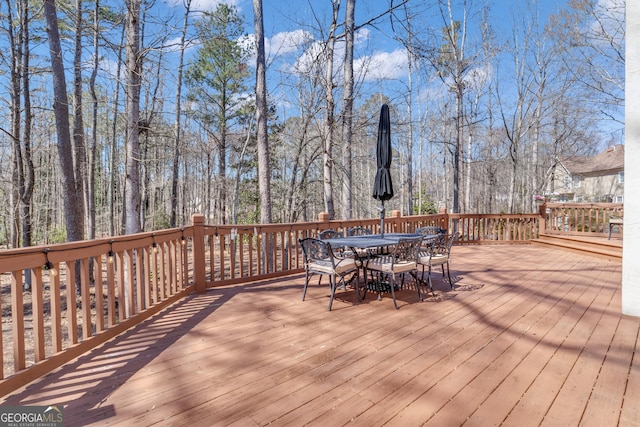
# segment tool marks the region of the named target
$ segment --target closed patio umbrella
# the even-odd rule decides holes
[[[376,152],[377,170],[373,190],[373,197],[381,202],[380,214],[381,218],[381,234],[384,235],[384,223],[385,213],[384,202],[392,198],[394,194],[390,170],[392,158],[391,143],[389,106],[385,103],[381,108],[378,130]]]

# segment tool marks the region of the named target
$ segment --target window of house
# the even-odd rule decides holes
[[[573,179],[573,184],[574,188],[581,188],[581,177],[579,176],[574,176]]]
[[[619,195],[615,197],[615,203],[624,203],[623,199],[624,199],[622,195]]]
[[[624,173],[623,171],[618,173],[618,182],[619,184],[623,184],[624,182]]]
[[[571,188],[571,184],[572,180],[570,176],[565,176],[563,182],[564,187],[565,189],[569,189]]]

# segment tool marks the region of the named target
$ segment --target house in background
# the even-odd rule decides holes
[[[555,167],[551,169],[547,182],[546,193],[552,195],[558,202],[589,202],[624,203],[624,145],[615,145],[594,156],[579,156],[559,158]]]

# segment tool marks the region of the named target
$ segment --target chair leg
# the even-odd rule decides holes
[[[429,289],[427,289],[431,292],[432,296],[435,296],[431,282],[430,277],[430,269],[429,267],[429,272],[427,280],[427,282],[424,281],[424,275],[425,267],[426,266],[422,265],[421,280],[420,279],[422,285],[428,286]]]
[[[362,287],[361,287],[359,279],[359,270],[358,272],[358,276],[356,284],[357,288],[356,288],[358,296],[358,301],[361,302],[366,298],[367,288],[367,271],[365,266],[363,269],[363,282]]]
[[[433,295],[434,293],[432,283],[431,274],[432,270],[431,265],[429,265],[428,274],[428,281],[429,287],[432,293]]]
[[[305,271],[305,284],[303,288],[302,299],[303,302],[305,299],[307,289],[310,277],[309,276],[309,272],[307,271]]]
[[[453,285],[452,280],[450,274],[450,266],[448,260],[446,265],[447,267],[447,274],[450,286],[450,289],[453,290]]]
[[[392,297],[394,305],[394,306],[397,310],[398,308],[396,300],[395,293],[394,289],[396,280],[395,279],[395,273],[392,273],[392,279],[390,285]]]
[[[330,295],[330,299],[328,309],[330,312],[331,310],[337,284],[335,276],[331,275],[332,276],[329,276],[331,292]]]
[[[374,270],[369,269],[371,281],[372,286],[375,286],[375,290],[377,293],[377,298],[379,302],[382,298],[381,297],[381,283],[383,279],[383,276],[381,272],[375,272],[375,278],[374,275]]]
[[[413,276],[416,283],[416,287],[418,294],[419,301],[422,302],[423,300],[420,289],[420,287],[422,284],[423,283],[421,278],[418,278],[417,272],[412,271],[412,272],[409,273]]]

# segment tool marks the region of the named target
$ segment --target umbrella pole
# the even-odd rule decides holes
[[[385,213],[384,200],[381,201],[380,224],[381,236],[384,237],[384,223]]]

